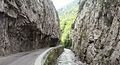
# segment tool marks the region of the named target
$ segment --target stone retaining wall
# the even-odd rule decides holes
[[[42,54],[36,59],[35,64],[36,65],[55,65],[56,63],[57,58],[59,57],[64,50],[64,47],[62,46],[56,46],[58,47],[53,47],[49,49]]]

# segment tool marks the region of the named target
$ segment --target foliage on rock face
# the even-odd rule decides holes
[[[80,0],[75,0],[67,6],[59,10],[58,11],[61,23],[60,21],[60,27],[62,32],[61,37],[61,42],[65,47],[69,47],[71,44],[70,37],[69,37],[71,29],[71,27],[75,20],[77,15],[78,7],[78,1]]]

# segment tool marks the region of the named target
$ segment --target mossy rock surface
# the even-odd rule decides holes
[[[49,51],[51,52],[49,52],[46,60],[45,61],[44,65],[55,65],[57,61],[57,59],[61,54],[64,50],[63,46],[58,46],[60,47],[56,47],[53,49]]]

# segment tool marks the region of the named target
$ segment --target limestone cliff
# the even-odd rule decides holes
[[[89,65],[120,65],[120,0],[80,0],[80,3],[78,16],[74,25],[74,29],[73,29],[71,34],[72,42],[72,48],[75,52],[80,57],[81,61],[85,62]]]
[[[59,44],[59,33],[60,35],[59,26],[59,19],[55,8],[51,0],[0,0],[0,55],[5,55],[19,52],[28,51],[44,47],[51,46],[55,46],[58,42]]]

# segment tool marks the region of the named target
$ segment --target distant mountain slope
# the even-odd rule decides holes
[[[58,10],[58,14],[61,16],[62,16],[69,13],[70,11],[74,12],[72,11],[77,11],[78,9],[78,4],[79,0],[75,0],[69,4],[65,7]]]
[[[68,43],[70,43],[69,39],[70,41],[69,36],[71,28],[71,26],[73,23],[77,15],[78,9],[78,4],[79,0],[75,0],[69,4],[65,7],[61,9],[58,10],[58,12],[60,19],[61,23],[60,21],[60,26],[62,33],[61,40],[62,44],[66,45],[64,46],[69,46],[70,44]]]

